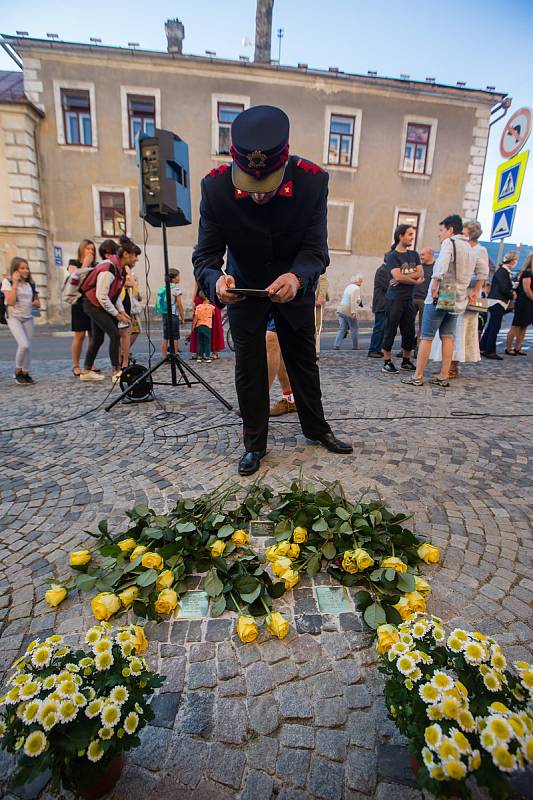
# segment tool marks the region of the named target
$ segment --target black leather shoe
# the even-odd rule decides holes
[[[238,471],[240,475],[250,475],[254,473],[259,469],[261,459],[266,455],[266,449],[261,451],[247,451],[240,460],[238,466]]]
[[[316,440],[322,444],[328,451],[339,454],[348,454],[353,452],[353,446],[338,439],[332,432],[328,432]]]
[[[484,356],[485,358],[493,360],[504,360],[502,356],[501,356],[496,353],[491,353],[489,354],[485,353]]]

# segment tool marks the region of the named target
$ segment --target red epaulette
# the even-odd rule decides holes
[[[303,170],[307,173],[311,172],[314,176],[325,171],[319,167],[319,166],[311,162],[300,159],[296,160],[296,166]]]
[[[218,175],[222,175],[231,169],[229,164],[223,164],[219,166],[219,167],[211,169],[210,172],[204,177],[214,177]]]

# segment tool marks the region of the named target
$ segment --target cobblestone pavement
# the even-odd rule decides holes
[[[293,621],[292,633],[284,642],[261,638],[257,644],[244,646],[235,638],[230,618],[151,625],[150,659],[168,678],[154,702],[158,717],[143,734],[143,746],[133,753],[112,798],[270,799],[414,800],[423,796],[414,788],[405,745],[386,718],[374,653],[357,612],[328,617],[317,612],[315,586],[328,579],[320,575],[312,582],[306,578],[282,604]],[[531,658],[532,548],[530,524],[531,473],[528,469],[529,418],[448,418],[451,412],[530,413],[533,358],[467,366],[451,389],[409,387],[380,372],[381,363],[367,360],[365,352],[327,352],[320,359],[326,412],[338,434],[354,441],[355,455],[341,458],[305,441],[291,416],[272,425],[269,450],[261,471],[275,487],[302,471],[311,478],[340,478],[351,496],[368,487],[380,493],[391,508],[414,513],[414,525],[444,549],[441,566],[425,570],[434,587],[429,607],[450,623],[474,627],[498,637],[511,658]],[[179,494],[194,495],[233,475],[242,448],[239,422],[200,387],[158,390],[169,417],[155,404],[116,407],[109,415],[102,410],[61,426],[9,432],[12,427],[69,416],[103,402],[110,385],[81,384],[69,375],[69,362],[36,363],[34,389],[12,384],[10,363],[0,363],[2,406],[1,546],[0,577],[1,670],[5,671],[29,639],[55,630],[73,637],[91,622],[87,604],[74,594],[55,612],[44,603],[43,594],[50,575],[67,577],[67,552],[88,542],[84,531],[106,516],[119,531],[126,510],[138,501],[165,510]],[[234,400],[231,358],[201,368],[221,393]],[[41,783],[16,795],[48,797]],[[3,756],[0,774],[8,775],[12,764]],[[515,797],[527,796],[526,782],[517,785]]]

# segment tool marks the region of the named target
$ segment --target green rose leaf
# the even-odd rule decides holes
[[[183,523],[179,523],[175,526],[178,533],[190,533],[195,531],[196,527],[194,523],[190,522]]]
[[[329,541],[322,545],[321,551],[324,557],[329,560],[333,559],[336,555],[336,547],[332,541]]]
[[[364,619],[369,627],[375,630],[380,625],[386,623],[386,616],[383,607],[377,603],[373,603],[367,607],[364,612]]]
[[[137,585],[142,587],[146,587],[150,586],[156,582],[158,575],[157,570],[153,569],[149,569],[139,575],[137,579]]]
[[[163,532],[160,528],[156,527],[150,527],[143,530],[143,535],[148,538],[156,540],[159,540],[163,538]]]
[[[133,515],[137,517],[145,517],[151,512],[147,505],[143,504],[137,504],[132,511]]]
[[[327,531],[328,529],[328,525],[326,520],[322,517],[321,517],[313,523],[312,528],[315,531],[320,532]]]
[[[369,592],[364,590],[360,590],[354,594],[354,602],[356,606],[359,610],[363,610],[367,608],[370,604],[373,601]]]
[[[285,592],[285,585],[283,581],[280,581],[275,583],[268,586],[267,591],[270,596],[274,599],[277,599],[282,596]]]
[[[195,508],[195,504],[193,500],[186,500],[183,505],[184,509],[187,510],[192,510]]]
[[[239,592],[241,599],[246,603],[253,603],[259,596],[261,592],[261,585],[259,584],[253,592],[247,593]]]
[[[249,575],[243,575],[243,576],[236,578],[234,582],[235,587],[241,595],[250,593],[254,592],[257,587],[260,586],[260,582],[256,577]]]
[[[336,507],[335,512],[336,516],[344,521],[349,520],[350,516],[349,512],[345,509],[342,507]]]
[[[121,555],[121,551],[117,544],[105,544],[99,548],[100,554],[105,557],[113,557],[115,558]]]
[[[376,582],[380,581],[384,571],[380,568],[373,570],[369,575],[369,577],[371,581]]]
[[[397,625],[401,623],[402,619],[400,613],[391,605],[385,603],[384,608],[387,622],[391,624]]]
[[[213,598],[211,602],[210,609],[210,613],[212,617],[219,617],[223,613],[226,608],[226,598],[224,594],[221,594]]]
[[[315,496],[315,501],[320,507],[324,507],[329,508],[333,504],[333,500],[330,494],[324,491],[319,491]]]
[[[396,571],[394,568],[390,567],[385,570],[385,572],[384,576],[386,580],[390,582],[395,579]]]
[[[226,517],[222,514],[216,514],[212,521],[213,526],[214,525],[218,525],[223,522],[224,522],[225,518]]]
[[[307,573],[311,578],[315,575],[320,571],[321,565],[321,555],[316,555],[311,558],[308,563],[307,569]]]
[[[109,535],[108,534],[108,524],[106,519],[99,521],[97,526],[99,531],[105,536]]]
[[[91,591],[94,587],[98,578],[84,574],[79,574],[76,581],[77,588],[81,591],[86,592]]]
[[[204,583],[204,588],[207,593],[210,597],[216,597],[222,593],[224,586],[218,576],[215,568],[213,568],[208,571]]]
[[[415,577],[413,573],[408,572],[404,573],[398,573],[398,577],[396,585],[400,591],[405,593],[415,591],[416,587]]]
[[[223,525],[218,529],[217,533],[217,537],[221,539],[225,539],[230,537],[233,533],[235,529],[232,525]]]

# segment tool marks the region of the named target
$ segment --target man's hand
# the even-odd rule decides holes
[[[130,317],[124,312],[119,312],[117,316],[118,321],[122,323],[130,323]]]
[[[439,286],[438,284],[434,287],[432,287],[431,292],[432,296],[434,299],[438,298],[439,292]]]
[[[468,298],[468,303],[471,304],[475,304],[478,302],[479,298],[477,291],[473,291],[469,293]]]
[[[283,303],[289,302],[293,300],[300,288],[300,283],[296,275],[292,273],[284,273],[274,280],[270,285],[266,287],[272,302]]]
[[[216,287],[216,293],[221,303],[226,304],[233,304],[246,298],[238,295],[226,292],[226,288],[236,288],[234,277],[230,275],[223,275],[217,280]]]

